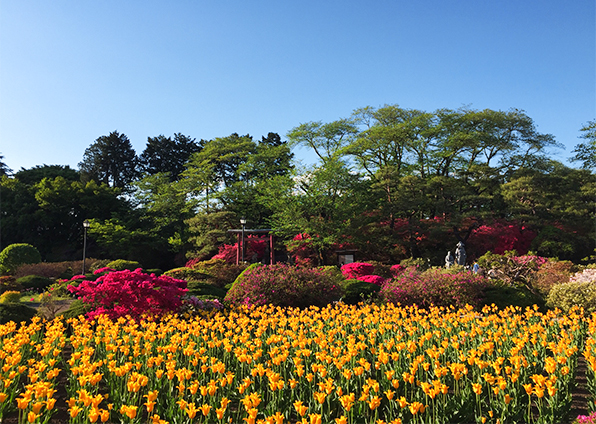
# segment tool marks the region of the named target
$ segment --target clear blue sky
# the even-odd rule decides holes
[[[429,111],[466,106],[476,109],[523,109],[534,121],[539,132],[553,134],[567,149],[554,151],[552,157],[565,162],[578,140],[580,126],[596,117],[596,16],[594,0],[387,0],[297,1],[275,0],[142,0],[0,0],[0,150],[6,164],[15,171],[43,164],[61,164],[76,168],[86,148],[99,137],[115,130],[127,135],[139,155],[144,148],[148,137],[179,132],[201,140],[237,133],[259,137],[273,131],[283,136],[292,128],[307,121],[330,121],[349,116],[355,108],[392,104]],[[311,161],[306,151],[297,150],[297,157]]]

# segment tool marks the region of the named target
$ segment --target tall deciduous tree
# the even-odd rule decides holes
[[[123,189],[128,189],[130,184],[138,178],[139,174],[137,167],[138,163],[138,159],[134,150],[127,136],[114,131],[107,136],[101,136],[91,145],[86,149],[83,157],[83,161],[79,163],[80,170],[87,179],[93,179],[112,187],[117,187]]]
[[[580,129],[584,134],[580,137],[586,140],[586,142],[578,144],[572,152],[576,154],[570,159],[575,162],[580,162],[583,169],[596,170],[596,120],[593,120]]]
[[[154,175],[158,173],[168,173],[171,181],[177,181],[185,168],[184,165],[194,153],[200,151],[200,147],[196,140],[180,133],[176,133],[173,138],[163,136],[149,137],[145,148],[139,158],[141,169],[146,173],[150,175]]]

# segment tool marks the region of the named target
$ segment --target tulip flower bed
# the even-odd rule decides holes
[[[588,320],[576,309],[567,314],[510,308],[500,311],[488,307],[478,313],[470,307],[421,309],[371,305],[348,306],[340,303],[321,308],[300,309],[265,306],[206,312],[194,317],[166,316],[159,320],[110,319],[106,316],[44,322],[37,319],[25,327],[10,323],[0,327],[0,362],[1,370],[0,417],[18,415],[20,422],[51,422],[58,404],[67,405],[71,423],[104,422],[145,423],[261,423],[463,423],[562,422],[569,408],[575,368],[586,334],[595,334],[596,313]],[[589,381],[594,389],[596,365],[594,339],[587,338],[583,352],[590,366]],[[58,374],[66,375],[65,398],[56,397]]]

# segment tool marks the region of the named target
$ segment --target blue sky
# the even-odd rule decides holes
[[[148,137],[179,132],[201,140],[237,133],[259,138],[271,131],[284,136],[291,128],[308,121],[328,122],[349,116],[355,108],[392,104],[429,111],[441,108],[522,109],[533,119],[539,132],[553,134],[566,149],[553,151],[551,156],[564,162],[578,142],[582,125],[596,118],[596,16],[594,0],[459,0],[376,1],[194,0],[117,0],[0,0],[0,150],[6,164],[15,171],[43,164],[61,164],[76,168],[86,148],[99,137],[115,130],[127,135],[139,155],[144,148]],[[305,150],[296,150],[297,157],[307,163],[315,159]]]

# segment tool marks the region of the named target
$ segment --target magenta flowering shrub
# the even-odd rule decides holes
[[[260,306],[266,304],[271,304],[279,306],[305,307],[310,306],[323,306],[341,297],[341,289],[332,274],[323,268],[308,268],[283,264],[272,265],[249,268],[242,274],[242,279],[234,284],[225,297],[225,301],[236,305],[240,304]]]
[[[117,271],[114,269],[106,266],[104,267],[98,268],[97,270],[93,271],[94,276],[95,275],[112,272]]]
[[[346,279],[358,279],[363,276],[370,275],[374,273],[375,269],[374,265],[369,263],[355,262],[353,263],[346,264],[341,267],[342,273]]]
[[[388,302],[404,305],[416,305],[420,307],[428,307],[432,305],[441,306],[452,306],[459,308],[468,304],[478,308],[482,306],[483,291],[490,285],[485,277],[468,272],[446,273],[436,269],[432,269],[422,273],[413,270],[406,272],[391,280],[387,280],[383,285],[380,292],[380,297]]]
[[[406,270],[406,267],[403,266],[399,264],[394,264],[396,265],[391,266],[390,271],[393,277],[396,277],[402,273]]]
[[[364,275],[359,277],[358,276],[357,280],[374,284],[380,286],[382,286],[386,279],[380,276],[376,275]]]
[[[176,279],[166,276],[159,276],[144,274],[140,268],[133,271],[127,270],[111,272],[101,276],[95,281],[82,281],[77,287],[69,286],[69,291],[94,308],[87,316],[92,318],[105,313],[112,319],[129,315],[134,318],[139,318],[144,315],[158,317],[166,313],[178,311],[182,304],[182,297],[187,291],[185,281]]]

